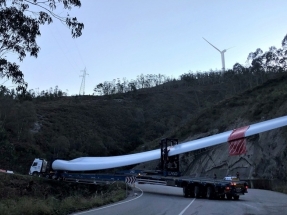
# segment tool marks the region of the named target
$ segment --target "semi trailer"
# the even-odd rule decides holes
[[[127,177],[135,177],[137,183],[142,184],[169,186],[176,187],[182,189],[184,197],[205,198],[211,199],[216,198],[239,199],[239,196],[247,193],[248,186],[247,183],[236,178],[231,180],[215,179],[200,177],[181,176],[179,169],[179,155],[168,156],[169,150],[179,143],[177,139],[169,139],[167,138],[160,141],[160,161],[157,170],[134,170],[118,171],[114,173],[103,174],[96,172],[75,171],[59,170],[60,169],[55,170],[51,167],[54,161],[49,162],[42,158],[36,158],[30,168],[29,174],[35,176],[43,177],[51,179],[56,179],[70,182],[99,184],[103,183],[106,184],[117,181],[125,182]]]

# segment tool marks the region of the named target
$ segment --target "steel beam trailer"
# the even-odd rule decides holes
[[[65,181],[81,183],[103,184],[109,184],[118,181],[125,181],[126,176],[125,175],[109,174],[94,174],[68,173],[61,173],[61,179]]]
[[[169,186],[178,187],[183,189],[183,193],[184,197],[201,198],[216,199],[225,199],[225,197],[228,199],[232,199],[238,200],[240,195],[247,193],[248,186],[246,182],[238,180],[232,180],[232,181],[199,177],[190,177],[186,176],[178,177],[168,177],[154,176],[145,175],[141,176],[137,176],[137,182],[140,184],[148,184]]]
[[[66,181],[76,182],[80,183],[84,183],[103,184],[107,184],[112,183],[117,181],[121,181],[124,182],[127,176],[128,177],[135,176],[141,173],[143,171],[141,170],[127,170],[125,171],[119,171],[113,174],[112,173],[102,174],[96,173],[92,173],[66,172],[60,172],[58,177],[63,180]]]

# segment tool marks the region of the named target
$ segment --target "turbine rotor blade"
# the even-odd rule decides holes
[[[226,51],[235,47],[234,45],[233,47],[231,47],[227,49],[226,50]]]
[[[216,47],[209,42],[203,37],[202,38],[212,46],[221,53],[221,51]]]

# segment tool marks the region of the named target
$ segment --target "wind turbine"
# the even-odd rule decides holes
[[[225,49],[221,51],[209,42],[204,38],[203,39],[207,42],[213,47],[220,52],[221,56],[222,64],[222,70],[224,73],[225,69],[225,62],[224,53],[229,49],[233,48],[233,47],[226,49]]]

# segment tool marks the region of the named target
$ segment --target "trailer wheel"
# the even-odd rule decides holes
[[[206,197],[209,199],[213,199],[214,195],[213,188],[209,186],[207,189]]]
[[[186,186],[184,186],[183,189],[183,193],[185,198],[188,198],[188,190]]]
[[[221,200],[225,200],[225,195],[219,195],[219,199]]]
[[[239,195],[235,195],[234,197],[233,195],[234,200],[239,200]]]
[[[195,186],[194,189],[194,198],[199,198],[200,191],[199,186]]]
[[[226,194],[227,199],[230,200],[232,199],[232,195],[230,194]]]

